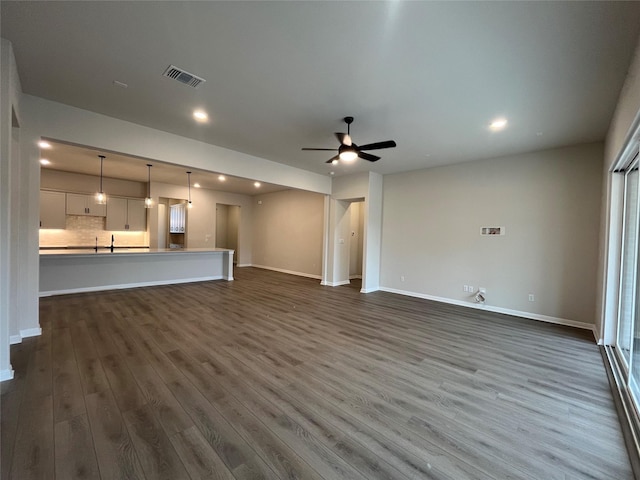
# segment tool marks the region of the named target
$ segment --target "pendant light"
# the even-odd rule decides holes
[[[151,187],[150,174],[150,169],[152,166],[152,164],[147,164],[148,170],[148,179],[147,196],[145,199],[145,208],[153,208],[153,202],[151,196],[151,190],[150,192]]]
[[[96,203],[99,204],[103,205],[107,203],[107,199],[106,196],[103,191],[103,162],[106,156],[102,155],[97,155],[100,159],[100,180],[99,191],[96,195]]]
[[[188,179],[188,208],[192,208],[193,206],[191,199],[191,193],[190,189],[191,187],[190,176],[192,172],[191,171],[187,171]]]

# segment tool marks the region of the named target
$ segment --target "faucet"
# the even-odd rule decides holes
[[[114,250],[114,236],[112,233],[111,238],[111,242],[110,251],[113,252]]]

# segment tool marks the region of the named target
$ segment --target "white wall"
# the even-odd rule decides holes
[[[13,373],[10,362],[10,341],[19,342],[24,336],[37,335],[40,331],[37,321],[37,265],[34,269],[33,258],[29,259],[27,253],[30,247],[37,249],[37,211],[34,219],[31,202],[33,195],[29,189],[30,182],[37,179],[37,157],[35,162],[25,162],[22,155],[26,149],[21,149],[20,140],[24,137],[21,87],[11,43],[0,38],[0,380],[12,378]],[[36,284],[31,284],[34,270],[36,270]],[[29,238],[30,231],[36,234]]]
[[[287,190],[253,197],[253,265],[315,278],[321,279],[324,214],[324,195],[298,190]]]
[[[380,287],[382,234],[383,228],[382,222],[383,214],[383,177],[370,171],[368,181],[368,194],[365,201],[364,228],[365,229],[363,251],[364,260],[362,290],[365,293],[378,290]]]
[[[472,305],[473,298],[463,291],[463,285],[487,288],[487,308],[526,316],[588,327],[594,320],[599,217],[600,213],[603,144],[591,144],[385,176],[384,191],[381,284],[383,289],[463,304]],[[479,236],[482,226],[506,226],[506,236]],[[535,294],[535,302],[528,301],[528,294]]]

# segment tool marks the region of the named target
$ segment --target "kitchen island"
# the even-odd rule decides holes
[[[99,248],[97,251],[93,249],[40,249],[40,273],[39,288],[40,296],[46,296],[105,290],[216,280],[233,280],[233,260],[234,250],[196,248],[182,249],[116,248]]]

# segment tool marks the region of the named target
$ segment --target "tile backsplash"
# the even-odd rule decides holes
[[[95,246],[97,236],[99,246],[106,246],[111,244],[111,236],[113,233],[115,239],[114,246],[149,246],[147,231],[109,231],[105,230],[106,217],[66,215],[66,228],[63,230],[57,230],[39,229],[39,242],[40,247],[85,246],[91,247]]]

